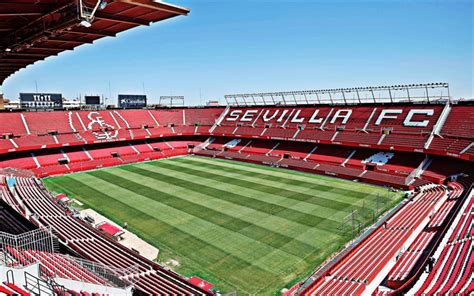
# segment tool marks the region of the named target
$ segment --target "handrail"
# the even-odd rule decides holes
[[[55,295],[54,289],[46,282],[35,276],[27,272],[24,273],[25,277],[25,288],[30,291],[35,292],[35,294],[40,295],[51,295],[51,296]],[[57,287],[62,289],[64,292],[64,287],[58,285]]]
[[[15,284],[14,274],[12,269],[9,269],[6,274],[7,278],[7,283],[11,283]],[[11,281],[10,278],[10,274],[11,276]]]

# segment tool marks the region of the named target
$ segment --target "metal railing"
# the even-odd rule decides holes
[[[63,295],[65,291],[64,287],[62,286],[56,285],[56,289],[55,289],[49,284],[45,281],[27,272],[24,273],[25,277],[25,288],[36,295],[42,295],[40,296],[47,295],[52,295],[50,296],[56,295],[54,290],[57,290],[59,295]],[[63,293],[60,292],[63,291]]]
[[[0,262],[8,266],[12,259],[13,254],[10,254],[11,251],[21,252],[23,250],[33,250],[52,253],[54,252],[54,246],[56,238],[52,233],[50,227],[43,229],[37,229],[19,235],[15,235],[3,232],[0,232]],[[22,262],[21,260],[17,260],[16,267],[21,267],[33,264],[35,262]]]
[[[243,107],[248,106],[283,105],[300,105],[319,104],[342,105],[360,104],[381,103],[418,103],[425,102],[429,103],[436,102],[446,102],[451,100],[450,96],[448,83],[427,83],[423,84],[415,84],[384,86],[355,87],[347,88],[294,91],[254,93],[224,95],[227,105]]]
[[[131,275],[137,273],[139,268],[137,264],[131,266],[125,269],[123,268],[118,268],[107,266],[103,264],[67,255],[61,255],[65,260],[69,260],[77,264],[81,268],[83,272],[90,272],[103,279],[115,287],[121,288],[125,288],[129,287],[134,284],[133,280],[127,278]]]
[[[13,268],[22,268],[33,264],[37,264],[37,259],[32,260],[20,259],[24,257],[23,251],[29,252],[36,251],[53,256],[58,256],[66,261],[73,263],[80,269],[84,277],[79,281],[90,282],[90,274],[93,274],[100,278],[114,287],[125,288],[130,286],[134,283],[126,277],[138,272],[138,264],[133,265],[126,269],[110,267],[103,264],[79,258],[61,254],[56,252],[57,238],[51,232],[51,228],[46,229],[39,229],[18,235],[14,235],[2,232],[0,232],[0,264],[6,266]]]

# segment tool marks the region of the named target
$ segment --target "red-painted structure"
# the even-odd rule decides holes
[[[464,172],[474,158],[473,131],[474,105],[467,103],[454,105],[432,104],[416,105],[322,106],[222,108],[189,108],[142,110],[128,110],[0,113],[0,165],[34,170],[38,177],[100,167],[190,153],[231,158],[275,165],[333,175],[353,179],[405,188],[416,185],[422,180],[441,183],[447,175]],[[197,146],[209,137],[214,139],[206,149],[188,149],[188,145]],[[235,147],[222,151],[226,143],[234,139],[241,140]],[[460,159],[438,167],[444,161],[439,156]],[[423,171],[419,176],[413,177],[412,172]]]
[[[75,1],[65,0],[25,0],[23,1],[12,1],[0,3],[0,16],[2,20],[0,28],[1,35],[0,42],[0,85],[12,74],[29,65],[68,50],[72,50],[78,46],[92,43],[96,40],[106,37],[114,37],[119,33],[138,26],[147,26],[153,23],[181,15],[187,15],[190,11],[184,8],[162,2],[147,0],[106,0],[102,1],[90,0]],[[94,15],[89,14],[96,7]]]
[[[187,154],[238,160],[311,172],[398,188],[413,188],[430,183],[443,184],[452,175],[464,180],[473,173],[472,164],[474,158],[472,129],[474,106],[469,102],[455,104],[402,104],[349,106],[345,105],[329,106],[317,106],[183,108],[140,110],[74,111],[0,113],[0,148],[0,166],[31,170],[37,177],[60,174]],[[429,253],[438,245],[447,224],[458,211],[461,200],[453,196],[444,202],[445,187],[439,186],[421,191],[388,219],[388,226],[378,228],[358,244],[325,273],[291,291],[302,294],[351,292],[356,293],[363,292],[423,220],[435,211],[426,229],[419,234],[388,275],[387,285],[396,291],[408,287],[419,272]],[[74,243],[74,232],[63,228],[64,223],[52,219],[45,214],[43,223],[57,228],[57,235],[70,242],[70,246],[84,257],[94,260],[100,259],[84,245]],[[147,292],[164,279],[144,279],[135,287]],[[103,254],[104,264],[116,264],[106,249]],[[11,197],[12,204],[21,214],[24,210]],[[31,194],[40,194],[36,188],[37,193],[24,191],[21,195],[28,199]],[[464,277],[456,281],[456,287],[461,290]],[[43,205],[41,209],[53,211],[50,205]],[[467,186],[455,190],[462,192]],[[428,284],[426,289],[436,289]]]
[[[474,289],[469,277],[472,272],[472,198],[466,195],[472,184],[474,153],[474,102],[450,102],[448,84],[438,84],[236,95],[225,96],[229,107],[39,112],[0,112],[0,168],[25,169],[40,177],[188,154],[237,160],[293,169],[404,189],[423,188],[402,206],[327,269],[294,286],[287,294],[359,294],[367,289],[390,260],[409,239],[414,240],[389,272],[384,285],[394,290],[390,293],[402,293],[411,288],[451,225],[455,228],[452,232],[435,267],[439,272],[432,272],[417,293],[470,293]],[[189,13],[187,9],[157,1],[147,0],[24,0],[19,2],[0,3],[0,16],[4,21],[0,27],[0,84],[12,74],[33,63],[104,37],[113,37],[124,30]],[[29,210],[37,214],[32,220],[37,226],[46,225],[70,248],[85,258],[118,268],[137,266],[138,272],[134,274],[138,291],[150,294],[185,295],[208,294],[210,286],[194,279],[190,281],[150,261],[109,239],[63,209],[28,172],[11,170],[17,178],[15,193],[6,183],[6,175],[0,175],[1,197],[15,210],[26,217]],[[11,254],[19,260],[40,259],[47,267],[72,278],[79,276],[71,261],[47,253]],[[428,93],[431,88],[447,89],[448,93],[436,98]],[[422,98],[409,94],[412,89],[424,90]],[[376,98],[374,91],[387,91],[389,96]],[[0,287],[0,291],[9,294],[15,287]],[[368,91],[371,97],[365,101],[359,94]],[[283,105],[277,105],[274,96],[282,96]],[[100,283],[92,274],[79,275]],[[13,231],[21,232],[21,226],[11,223]],[[424,222],[427,226],[413,238],[414,234]],[[8,221],[14,221],[11,215],[1,214]],[[50,264],[56,260],[64,260],[62,265]],[[351,94],[358,99],[350,101],[346,94]],[[377,288],[373,293],[388,294]],[[402,92],[398,99],[393,92]],[[459,182],[447,183],[452,178]],[[319,100],[326,95],[328,100]]]

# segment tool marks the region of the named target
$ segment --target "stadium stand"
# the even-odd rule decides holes
[[[72,259],[61,254],[57,254],[33,250],[17,250],[7,246],[8,253],[15,261],[8,263],[12,266],[20,264],[27,266],[28,265],[40,261],[44,272],[50,277],[58,276],[62,278],[102,285],[110,285],[106,281],[82,266],[81,266]]]
[[[17,150],[32,148],[83,144],[84,139],[89,142],[102,141],[142,139],[148,137],[177,134],[193,135],[199,130],[200,135],[223,135],[241,137],[259,137],[265,139],[296,140],[303,141],[321,141],[325,144],[345,144],[351,146],[377,147],[405,151],[423,150],[425,145],[442,109],[442,105],[414,106],[406,106],[382,108],[378,106],[372,107],[352,107],[347,109],[321,108],[320,116],[326,114],[327,118],[315,116],[322,124],[307,123],[303,124],[296,124],[291,121],[301,121],[302,117],[289,117],[296,109],[275,108],[258,110],[244,109],[231,110],[220,125],[210,132],[210,126],[216,122],[221,114],[222,108],[205,109],[193,108],[150,110],[126,110],[53,112],[55,126],[41,121],[41,117],[50,115],[42,112],[33,115],[26,113],[1,113],[2,121],[16,123],[11,125],[0,126],[1,134],[12,135],[14,142],[8,139],[0,140],[4,153],[13,148]],[[469,127],[458,132],[451,122],[454,116],[471,116],[473,106],[457,105],[452,107],[441,132],[431,141],[429,149],[441,155],[456,156],[461,158],[472,157]],[[257,111],[253,114],[264,114],[250,122],[234,122],[233,111],[245,112]],[[307,122],[313,108],[301,106],[299,116],[305,115]],[[264,122],[262,118],[269,118],[271,113],[285,115],[280,118],[276,116]],[[426,111],[434,112],[431,116],[415,113]],[[463,117],[467,126],[470,119]],[[401,111],[394,116],[390,112]],[[188,121],[183,117],[188,113]],[[390,131],[383,135],[384,130]],[[443,137],[456,137],[447,139]]]
[[[310,143],[299,143],[279,141],[268,141],[259,140],[243,141],[230,148],[225,146],[229,138],[216,138],[216,140],[204,150],[195,150],[194,154],[223,158],[233,159],[296,169],[317,173],[331,175],[349,179],[360,179],[370,183],[379,184],[388,184],[394,187],[410,187],[411,184],[407,184],[407,176],[420,165],[423,160],[423,156],[410,156],[403,152],[390,153],[392,158],[383,163],[374,164],[370,159],[381,152],[369,149],[324,145],[317,145]],[[406,163],[402,165],[404,159],[409,159]]]
[[[34,225],[33,225],[23,218],[19,213],[14,211],[20,209],[19,204],[15,203],[14,198],[10,195],[6,196],[9,192],[4,186],[0,185],[1,192],[0,195],[3,196],[3,201],[0,197],[0,232],[3,232],[11,234],[16,235],[35,229]]]
[[[473,292],[473,286],[472,277],[474,262],[473,256],[474,250],[473,239],[474,231],[473,227],[474,207],[474,200],[471,195],[465,200],[461,209],[457,215],[446,236],[447,240],[443,240],[440,245],[441,252],[432,270],[424,281],[423,285],[417,290],[416,295],[438,294],[441,295],[467,295]]]
[[[129,271],[127,278],[136,280],[136,288],[146,293],[153,294],[157,293],[186,295],[207,294],[196,287],[192,286],[183,278],[140,256],[129,249],[106,237],[84,222],[74,217],[50,196],[38,179],[16,177],[17,186],[8,190],[16,192],[24,205],[35,218],[33,220],[38,226],[43,227],[47,226],[52,227],[53,232],[69,247],[87,259],[113,267]],[[87,272],[82,272],[76,264],[65,256],[29,250],[18,251],[10,248],[10,255],[17,261],[25,265],[29,262],[38,261],[42,262],[46,273],[51,276],[56,275],[66,278],[104,284],[104,280]]]
[[[416,287],[415,283],[420,277],[424,281],[418,293],[455,293],[469,290],[469,279],[459,271],[472,265],[472,235],[469,229],[469,206],[460,207],[461,197],[469,187],[465,182],[473,172],[472,106],[469,102],[446,106],[438,103],[416,105],[405,103],[382,105],[373,104],[358,106],[325,106],[198,108],[174,108],[147,110],[121,110],[0,113],[0,166],[28,170],[37,177],[15,172],[17,183],[15,187],[5,186],[7,174],[0,179],[2,200],[40,227],[50,226],[63,244],[85,259],[115,268],[135,270],[125,278],[133,280],[135,288],[148,294],[159,290],[164,294],[203,294],[207,292],[188,283],[186,279],[151,262],[109,239],[72,215],[52,198],[37,178],[86,170],[190,154],[248,162],[309,172],[408,190],[420,190],[348,251],[326,271],[290,289],[292,294],[358,294],[369,291],[378,294],[390,294]],[[41,262],[45,273],[71,279],[86,279],[101,283],[93,274],[81,273],[69,258],[60,254],[23,250],[10,255],[20,263]],[[425,280],[420,276],[430,257],[439,247],[443,250],[436,264],[439,272],[431,272]],[[441,241],[454,216],[458,222],[457,239]],[[26,230],[10,222],[14,219],[0,211],[0,218],[12,224],[11,234]],[[456,125],[456,117],[462,117],[460,126]],[[54,124],[46,121],[45,117],[54,119]]]
[[[10,296],[19,295],[26,296],[30,296],[31,294],[12,283],[6,283],[5,286],[1,285],[0,286],[0,293],[2,293],[6,295],[12,295]]]
[[[408,276],[411,272],[417,262],[423,254],[432,240],[436,233],[434,232],[424,232],[426,231],[420,233],[420,234],[410,246],[408,250],[401,255],[393,269],[390,272],[387,279],[391,282],[403,282]]]
[[[2,115],[2,119],[0,124],[0,128],[1,134],[9,134],[15,136],[26,135],[30,133],[26,130],[26,126],[22,120],[23,116],[19,113],[3,113]]]
[[[384,267],[396,254],[398,250],[412,236],[414,231],[422,225],[422,221],[427,222],[428,215],[438,202],[442,200],[446,193],[443,187],[437,186],[422,191],[415,196],[410,200],[393,215],[365,238],[343,258],[342,258],[323,275],[316,279],[302,293],[306,295],[325,294],[343,294],[348,293],[361,294],[371,283]]]
[[[204,126],[210,126],[214,125],[224,110],[224,108],[204,108],[196,109],[191,108],[187,109],[184,109],[184,125],[189,125],[194,126],[192,125],[198,124]]]

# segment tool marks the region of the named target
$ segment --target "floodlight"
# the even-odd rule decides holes
[[[99,9],[101,10],[105,9],[108,4],[109,3],[105,0],[103,0],[100,2]]]
[[[80,22],[80,26],[81,25],[87,28],[91,27],[93,25],[88,21],[84,20]]]

